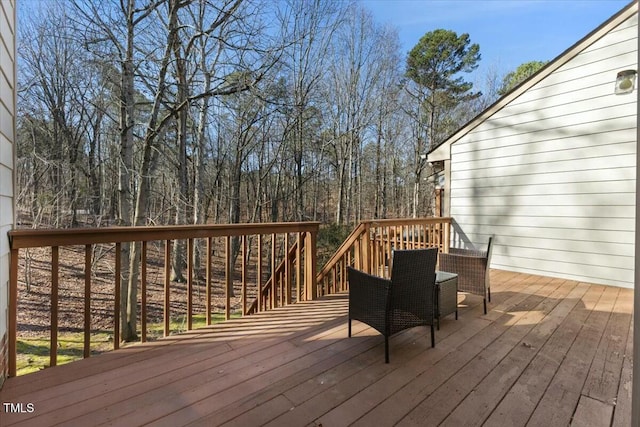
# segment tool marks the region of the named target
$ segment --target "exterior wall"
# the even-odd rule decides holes
[[[0,387],[7,375],[7,345],[9,260],[9,243],[7,237],[7,233],[13,226],[15,222],[14,205],[14,176],[13,172],[15,155],[14,148],[15,124],[15,0],[4,1],[0,1]]]
[[[632,16],[516,98],[451,145],[450,213],[455,221],[453,243],[462,246],[485,246],[490,235],[496,235],[492,266],[496,268],[633,288],[634,278],[635,183],[637,128],[637,94],[614,95],[614,82],[618,71],[637,68],[638,14]]]

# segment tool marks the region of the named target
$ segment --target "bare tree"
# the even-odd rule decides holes
[[[361,218],[362,211],[360,174],[361,170],[361,155],[366,137],[364,132],[374,121],[373,99],[375,90],[380,81],[381,69],[377,54],[383,33],[373,21],[371,14],[354,3],[348,10],[348,18],[337,33],[334,42],[331,64],[329,68],[330,80],[325,88],[325,95],[332,105],[328,109],[332,115],[333,141],[332,145],[334,161],[337,173],[336,222],[339,224],[346,220],[353,222]]]

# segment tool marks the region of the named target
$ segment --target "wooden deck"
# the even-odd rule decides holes
[[[405,425],[566,426],[630,426],[633,290],[492,270],[492,300],[489,313],[483,316],[481,298],[459,294],[460,318],[446,317],[436,335],[436,347],[431,349],[428,329],[419,327],[398,334],[391,339],[391,364],[385,364],[383,338],[362,323],[354,322],[354,338],[347,338],[347,295],[338,295],[312,302],[306,302],[153,343],[139,345],[26,376],[8,379],[0,393],[0,426],[104,425],[137,426],[229,425],[244,426],[372,426]],[[25,413],[6,413],[6,403],[22,403]]]

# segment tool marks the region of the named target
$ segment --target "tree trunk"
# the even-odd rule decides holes
[[[131,181],[131,174],[134,168],[133,157],[133,135],[135,102],[134,97],[134,68],[133,64],[134,44],[134,16],[135,0],[128,0],[127,7],[127,44],[122,65],[120,101],[120,151],[118,183],[118,215],[117,224],[124,226],[131,225],[133,220],[133,197]],[[133,341],[137,339],[134,315],[133,330],[131,332],[129,303],[130,297],[130,283],[133,275],[137,278],[136,270],[131,270],[131,265],[135,266],[135,262],[130,264],[131,254],[131,244],[125,243],[122,245],[121,258],[122,271],[120,301],[121,308],[120,333],[122,341]],[[137,289],[137,284],[133,287]]]

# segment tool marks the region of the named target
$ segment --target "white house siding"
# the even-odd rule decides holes
[[[8,289],[9,271],[9,247],[7,233],[14,225],[14,185],[13,170],[14,166],[15,106],[15,60],[15,2],[11,0],[1,0],[0,5],[0,386],[6,376],[7,360],[6,356],[7,332]]]
[[[460,245],[483,246],[491,234],[496,236],[492,264],[496,268],[633,288],[634,272],[635,178],[637,110],[637,94],[614,95],[614,85],[617,71],[637,68],[638,14],[633,15],[498,111],[451,145],[450,212],[455,221],[454,242]]]

